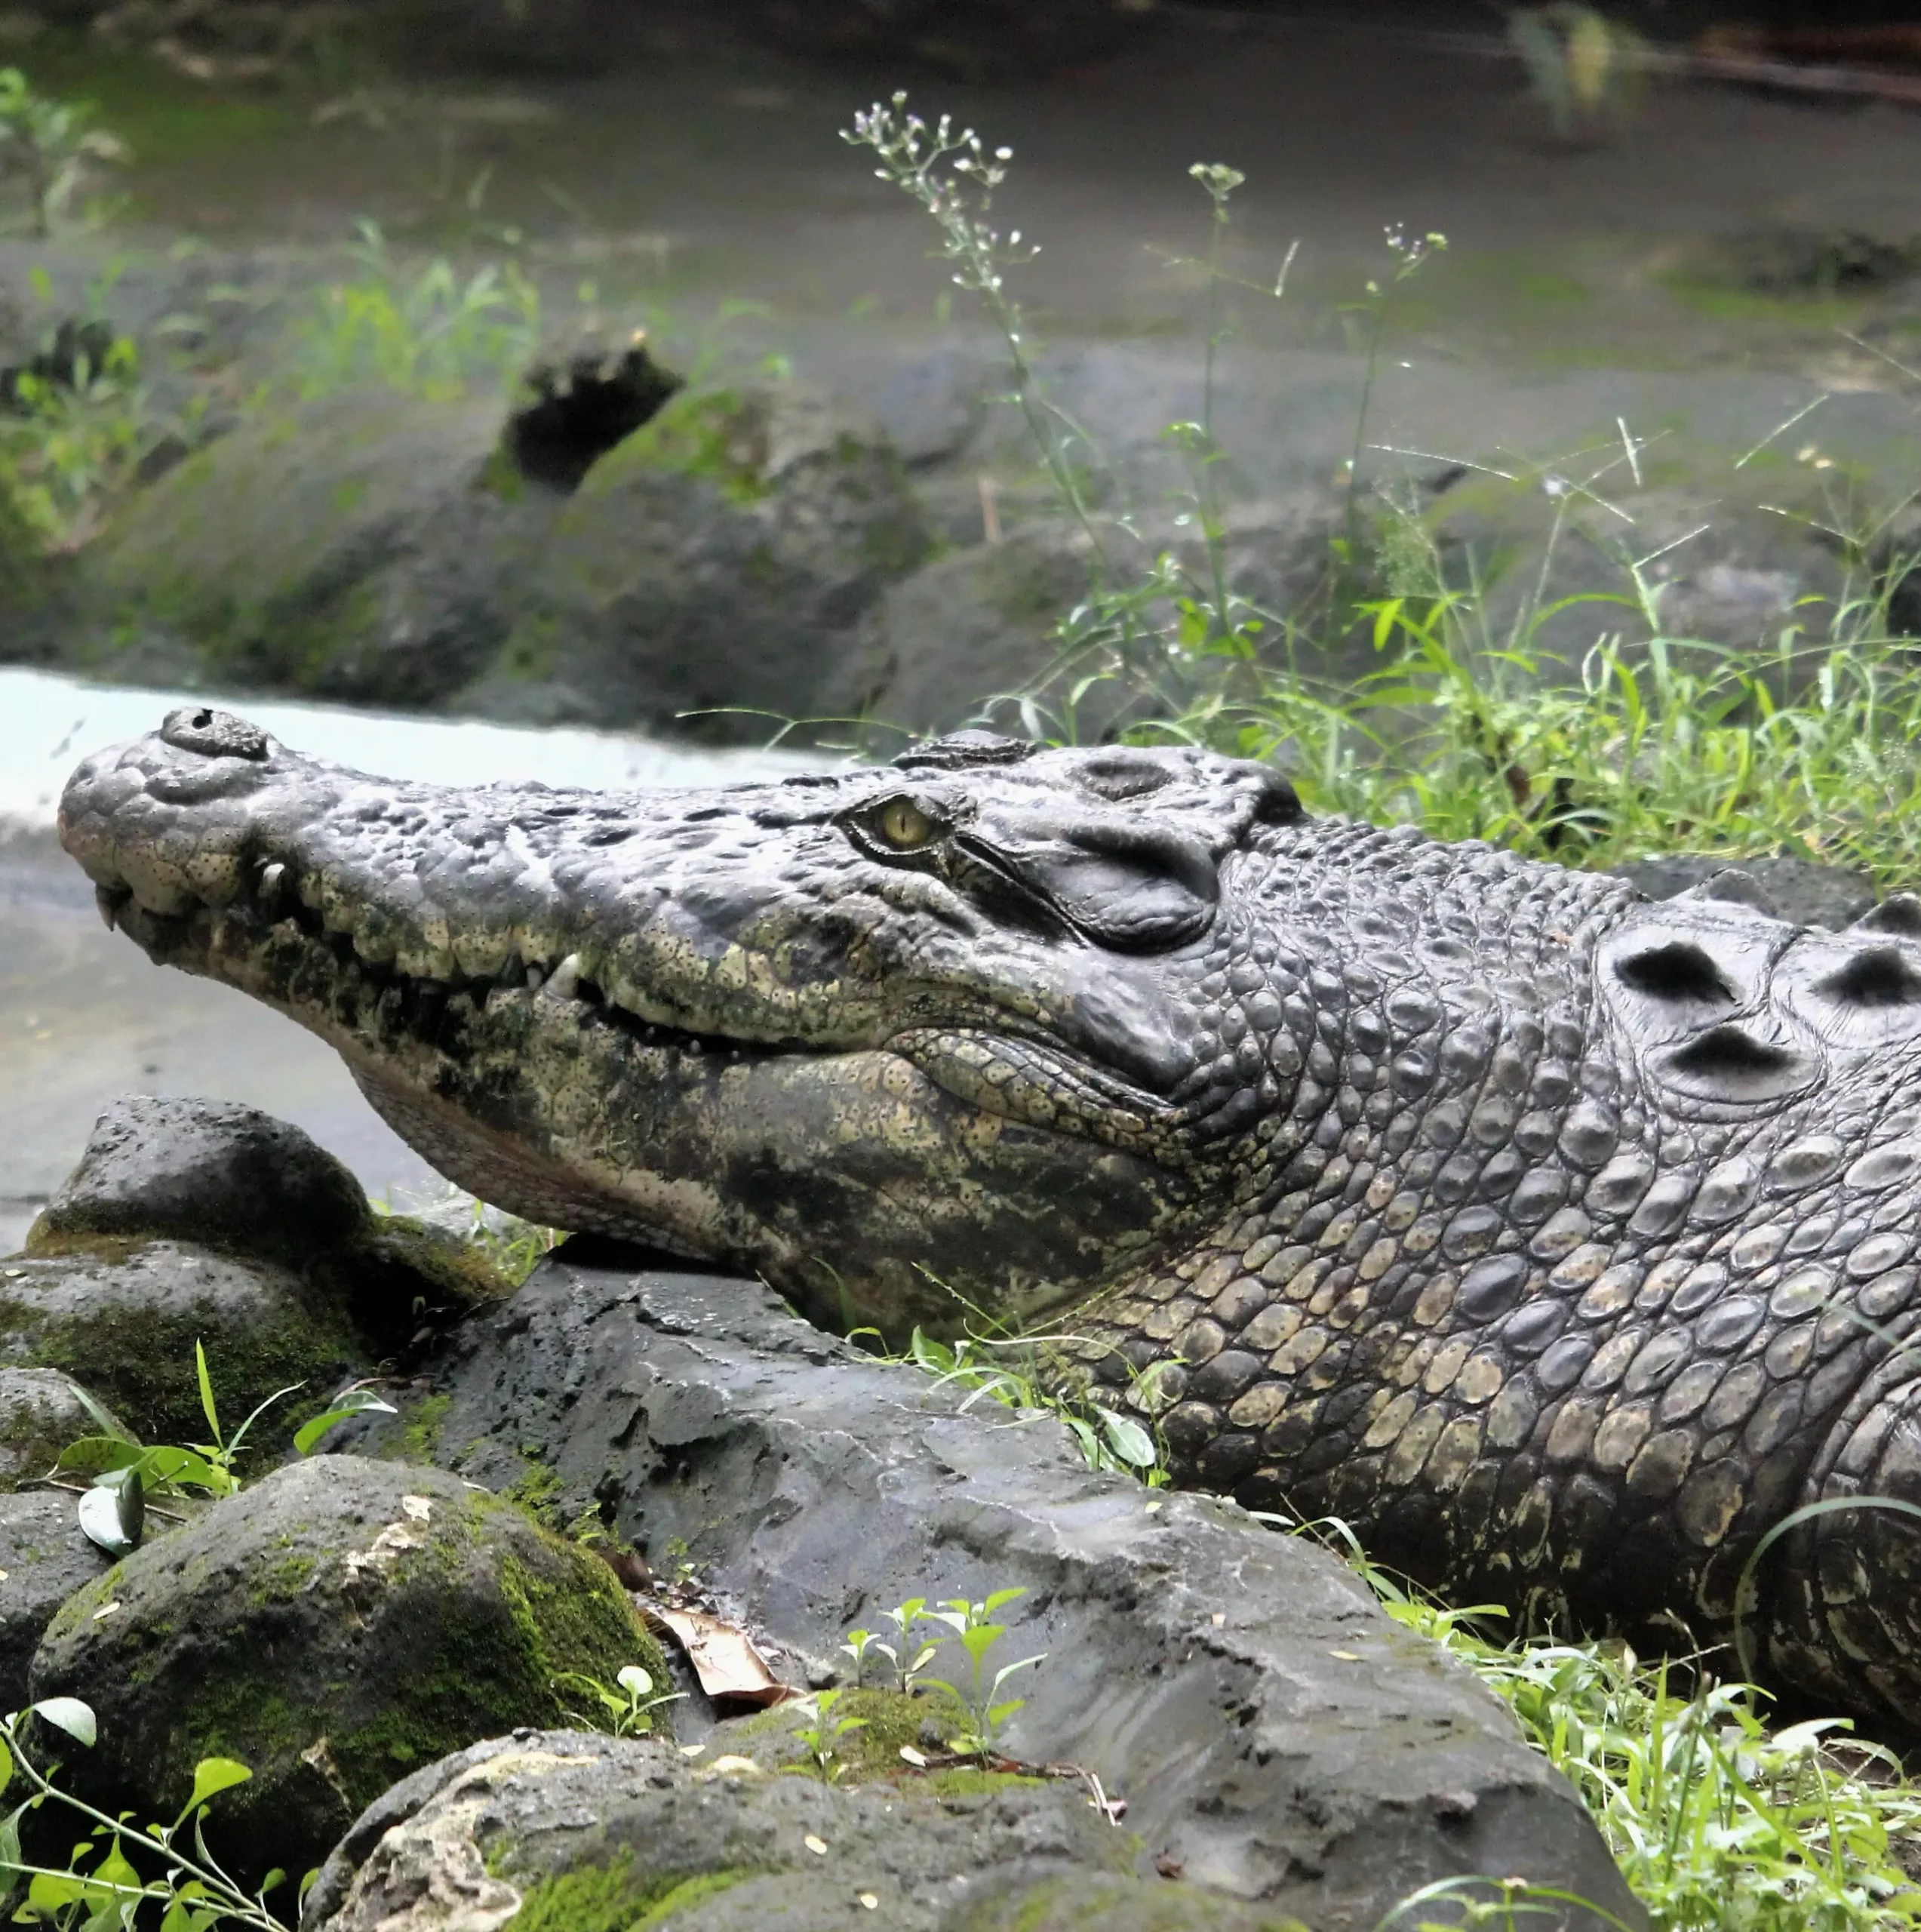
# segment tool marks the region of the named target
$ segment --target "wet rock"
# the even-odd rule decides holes
[[[0,1367],[0,1493],[18,1490],[23,1483],[50,1473],[63,1448],[78,1438],[103,1433],[102,1424],[81,1398],[75,1382],[57,1371],[43,1368]]]
[[[1836,930],[1850,924],[1873,909],[1880,897],[1871,879],[1858,872],[1790,856],[1732,860],[1714,855],[1673,854],[1636,861],[1612,869],[1615,876],[1626,879],[1654,900],[1669,899],[1719,881],[1716,895],[1739,899],[1772,917],[1796,924]]]
[[[358,1242],[370,1232],[373,1219],[360,1185],[348,1169],[300,1129],[244,1105],[201,1099],[135,1095],[115,1100],[99,1118],[79,1164],[48,1201],[29,1237],[29,1251],[45,1254],[97,1238],[185,1240],[217,1249],[303,1262],[321,1251]]]
[[[891,0],[885,7],[841,0],[756,0],[748,16],[755,35],[783,50],[825,60],[874,62],[976,80],[1010,77],[1039,78],[1120,53],[1148,29],[1148,9],[1117,0]]]
[[[256,1775],[223,1807],[223,1853],[254,1876],[272,1864],[298,1873],[318,1864],[357,1814],[406,1774],[488,1734],[565,1721],[561,1677],[577,1672],[607,1681],[635,1661],[664,1678],[665,1667],[607,1565],[590,1553],[539,1528],[518,1508],[436,1470],[324,1455],[277,1471],[164,1540],[124,1559],[72,1596],[48,1627],[30,1667],[32,1695],[81,1697],[100,1714],[99,1742],[72,1767],[75,1786],[106,1807],[170,1817],[186,1801],[196,1761],[211,1754],[238,1758]]]
[[[318,1879],[303,1921],[330,1932],[421,1932],[447,1924],[452,1907],[466,1927],[504,1925],[518,1912],[527,1921],[588,1929],[666,1919],[687,1932],[742,1932],[776,1924],[797,1932],[882,1925],[917,1932],[1033,1932],[1098,1925],[1109,1932],[1299,1932],[1280,1914],[1138,1872],[1139,1841],[1103,1818],[1082,1786],[967,1774],[843,1788],[810,1777],[770,1776],[724,1725],[699,1764],[690,1766],[660,1743],[568,1732],[533,1733],[487,1741],[408,1779],[358,1820]]]
[[[91,616],[79,652],[91,669],[109,674],[250,685],[356,703],[416,706],[439,703],[476,675],[503,641],[512,621],[511,586],[530,568],[560,498],[527,483],[499,457],[500,411],[487,402],[435,402],[387,394],[348,393],[254,420],[194,454],[128,503],[104,537],[87,552],[78,595]]]
[[[877,1628],[887,1607],[1019,1587],[1005,1654],[1046,1653],[1006,1737],[1015,1755],[1085,1764],[1129,1801],[1128,1828],[1198,1883],[1268,1903],[1332,1932],[1368,1927],[1417,1885],[1455,1874],[1520,1873],[1630,1912],[1614,1866],[1574,1795],[1520,1740],[1504,1708],[1437,1651],[1390,1622],[1361,1584],[1326,1552],[1264,1529],[1234,1506],[1200,1495],[1163,1495],[1087,1469],[1057,1421],[989,1420],[914,1371],[881,1365],[800,1321],[761,1287],[718,1276],[644,1272],[574,1263],[564,1247],[498,1315],[470,1323],[451,1343],[434,1398],[434,1421],[453,1466],[498,1487],[537,1480],[565,1511],[598,1501],[610,1528],[661,1561],[671,1551],[762,1635],[795,1681],[816,1675],[853,1625]],[[369,1432],[398,1444],[401,1422]]]
[[[47,1626],[67,1598],[103,1574],[109,1561],[78,1528],[72,1496],[60,1492],[40,1491],[0,1495],[0,1712],[18,1712],[28,1701],[29,1663]]]
[[[554,522],[503,654],[465,700],[491,715],[690,729],[711,739],[764,740],[766,718],[683,715],[736,709],[801,718],[813,714],[836,663],[854,647],[860,623],[889,583],[911,571],[927,548],[927,531],[897,454],[876,425],[801,384],[681,394],[593,467]]]

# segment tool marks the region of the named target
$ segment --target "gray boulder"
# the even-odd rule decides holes
[[[450,1233],[401,1217],[376,1217],[349,1170],[299,1129],[239,1104],[192,1098],[134,1096],[116,1102],[100,1115],[81,1162],[29,1229],[26,1251],[0,1269],[0,1364],[65,1371],[115,1404],[143,1439],[172,1442],[200,1440],[205,1432],[193,1370],[195,1342],[204,1343],[221,1416],[229,1429],[277,1389],[303,1383],[309,1405],[470,1307],[505,1291],[485,1254]],[[278,1419],[256,1437],[256,1454],[286,1433]]]
[[[878,425],[803,385],[683,392],[592,467],[552,525],[503,653],[464,700],[492,715],[690,729],[712,740],[764,740],[767,718],[682,716],[730,708],[801,718],[814,714],[837,663],[856,646],[859,625],[888,583],[911,570],[927,548],[927,531],[898,455]]]
[[[254,1877],[275,1864],[297,1873],[317,1865],[358,1812],[407,1773],[488,1734],[566,1720],[565,1675],[579,1672],[611,1683],[621,1667],[638,1661],[662,1681],[665,1666],[606,1564],[539,1527],[517,1507],[436,1470],[323,1455],[275,1472],[158,1543],[141,1549],[72,1596],[46,1630],[29,1673],[32,1696],[75,1695],[92,1705],[101,1719],[97,1746],[72,1762],[75,1787],[105,1808],[168,1817],[185,1804],[199,1758],[224,1755],[250,1765],[255,1776],[222,1807],[220,1852]]]
[[[157,1241],[45,1256],[20,1255],[0,1266],[0,1364],[63,1371],[100,1396],[146,1442],[192,1443],[207,1436],[195,1373],[195,1344],[204,1345],[220,1417],[229,1431],[277,1389],[305,1383],[299,1404],[257,1425],[252,1445],[257,1454],[284,1441],[297,1414],[312,1412],[337,1386],[372,1371],[380,1352],[363,1333],[344,1297],[280,1264],[232,1257],[180,1242]]]
[[[1116,1932],[1301,1932],[1283,1915],[1137,1871],[1139,1841],[1100,1815],[1082,1785],[975,1774],[835,1786],[812,1777],[775,1776],[728,1724],[693,1766],[661,1743],[571,1732],[527,1732],[481,1743],[408,1778],[357,1820],[317,1880],[303,1920],[322,1932],[423,1932],[456,1924],[472,1932],[518,1922],[582,1931],[666,1921],[678,1932],[849,1932],[878,1924],[915,1932],[1041,1932],[1096,1926]]]
[[[567,1510],[598,1503],[611,1529],[662,1560],[684,1561],[765,1640],[791,1680],[821,1681],[847,1631],[917,1595],[936,1601],[1019,1586],[1006,1655],[1045,1652],[1006,1739],[1016,1757],[1084,1764],[1129,1801],[1128,1827],[1195,1882],[1295,1912],[1328,1932],[1367,1927],[1418,1885],[1456,1874],[1519,1873],[1630,1914],[1618,1872],[1574,1793],[1522,1742],[1504,1707],[1437,1650],[1394,1624],[1341,1562],[1305,1541],[1271,1533],[1231,1504],[1200,1495],[1160,1494],[1086,1467],[1058,1421],[971,1412],[914,1370],[884,1366],[800,1321],[760,1285],[710,1275],[641,1272],[574,1263],[564,1247],[498,1315],[468,1324],[439,1371],[434,1417],[454,1467],[496,1487],[536,1480]],[[368,1432],[398,1444],[400,1420]]]
[[[28,1678],[30,1660],[48,1623],[66,1599],[103,1573],[109,1561],[79,1530],[72,1496],[52,1491],[0,1495],[0,1712],[17,1712],[29,1702]]]
[[[223,1251],[300,1261],[364,1238],[373,1220],[360,1184],[345,1166],[299,1128],[235,1103],[135,1094],[114,1101],[99,1118],[79,1164],[49,1200],[29,1238],[33,1251],[44,1254],[99,1238],[181,1239]]]

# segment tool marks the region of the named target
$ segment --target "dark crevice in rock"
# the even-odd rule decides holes
[[[529,398],[509,419],[504,438],[508,454],[520,476],[566,494],[576,491],[595,462],[650,420],[683,386],[683,379],[656,363],[639,334],[616,354],[584,350],[536,368],[526,379]]]

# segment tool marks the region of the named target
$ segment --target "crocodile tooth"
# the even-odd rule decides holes
[[[544,970],[539,964],[529,963],[526,968],[526,983],[530,991],[537,994],[541,990],[545,977]]]
[[[270,908],[279,899],[286,878],[287,868],[283,863],[274,860],[263,867],[259,876],[257,891],[262,906]]]
[[[124,891],[115,891],[99,885],[95,891],[95,902],[103,921],[109,931],[115,928],[117,909],[126,896]]]
[[[580,974],[580,960],[577,952],[568,954],[555,968],[546,982],[546,990],[556,998],[567,999],[575,996]]]

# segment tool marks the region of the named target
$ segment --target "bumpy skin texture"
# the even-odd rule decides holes
[[[226,980],[285,1010],[336,1044],[377,1107],[445,1172],[499,1204],[554,1223],[644,1238],[759,1272],[825,1324],[954,1322],[950,1287],[998,1313],[1069,1319],[1092,1373],[1117,1383],[1157,1364],[1179,1475],[1255,1504],[1345,1516],[1378,1557],[1440,1587],[1629,1631],[1724,1638],[1744,1568],[1768,1530],[1801,1503],[1883,1494],[1921,1506],[1921,1369],[1900,1347],[1921,1306],[1921,905],[1897,900],[1842,935],[1790,928],[1742,903],[1738,880],[1655,906],[1620,881],[1305,814],[1274,771],[1183,750],[1043,752],[973,734],[920,748],[887,771],[650,796],[392,784],[306,761],[223,713],[178,712],[156,735],[90,759],[68,786],[62,834],[115,920],[156,958]],[[1760,1564],[1751,1623],[1777,1677],[1824,1700],[1909,1720],[1921,1690],[1921,1538],[1911,1515],[1839,1506],[1789,1532]]]

